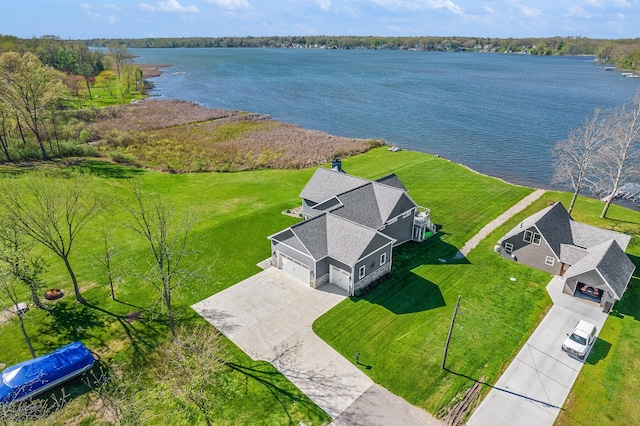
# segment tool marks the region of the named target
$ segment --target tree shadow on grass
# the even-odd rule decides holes
[[[278,371],[269,363],[261,363],[257,366],[245,366],[232,362],[225,364],[235,371],[242,374],[248,379],[252,379],[266,387],[280,405],[289,418],[290,422],[294,421],[289,414],[289,407],[291,402],[305,405],[309,408],[316,409],[317,405],[303,394],[302,392],[294,393],[280,385],[279,381],[286,380],[282,374]]]
[[[69,342],[84,340],[90,338],[98,338],[101,344],[105,343],[101,338],[95,335],[94,330],[104,327],[104,321],[97,313],[97,312],[87,305],[70,302],[62,301],[51,306],[48,312],[51,320],[43,322],[38,333],[42,336],[41,341],[45,347],[46,352],[50,352]]]
[[[75,164],[75,168],[81,171],[85,171],[92,175],[102,178],[129,179],[144,173],[144,170],[129,166],[125,166],[104,161],[98,160],[81,160],[79,163]]]
[[[508,389],[497,387],[486,382],[469,376],[465,374],[456,372],[449,369],[445,367],[444,370],[448,372],[457,376],[465,378],[472,381],[496,390],[510,394],[524,399],[531,402],[538,403],[550,408],[554,408],[560,410],[564,409],[544,401],[538,400],[516,392],[512,391]]]

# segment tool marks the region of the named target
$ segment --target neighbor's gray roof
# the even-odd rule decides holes
[[[388,244],[393,244],[395,240],[375,230],[329,213],[324,213],[316,217],[306,220],[270,237],[272,239],[295,248],[304,253],[308,253],[316,261],[328,256],[352,267],[358,260]]]
[[[560,201],[528,217],[510,231],[501,239],[500,243],[509,238],[520,233],[524,230],[535,226],[558,258],[562,259],[562,244],[573,245],[587,249],[609,240],[615,240],[624,251],[628,245],[631,237],[627,235],[574,221],[564,207]]]
[[[608,230],[585,224],[579,222],[571,221],[571,229],[573,237],[573,243],[578,246],[587,248],[592,247],[610,240],[615,240],[623,251],[626,250],[631,238],[629,235],[624,234],[614,231]]]
[[[576,264],[578,262],[588,254],[588,252],[586,249],[569,244],[561,244],[560,253],[560,261],[567,264],[572,265]]]
[[[407,189],[395,173],[393,173],[386,176],[380,178],[376,180],[376,182],[395,187],[400,189],[404,191],[407,191]]]
[[[315,172],[302,191],[300,197],[316,203],[320,203],[331,197],[367,184],[369,181],[343,173],[328,169],[319,167]]]
[[[577,276],[595,269],[600,273],[612,291],[615,299],[619,300],[623,295],[635,269],[635,266],[615,240],[609,240],[593,247],[587,250],[588,254],[575,264],[570,267],[563,276],[564,279]]]

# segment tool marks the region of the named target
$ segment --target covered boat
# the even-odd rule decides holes
[[[7,368],[1,373],[0,392],[0,403],[13,403],[42,393],[60,384],[84,373],[91,369],[94,363],[94,358],[91,352],[80,342],[74,342],[58,349],[53,352],[34,359],[23,362]]]

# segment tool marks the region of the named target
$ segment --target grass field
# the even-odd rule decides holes
[[[364,296],[346,300],[316,322],[314,330],[349,360],[359,350],[361,363],[371,366],[366,372],[380,385],[433,413],[443,413],[478,379],[493,383],[544,314],[550,302],[544,288],[551,276],[501,258],[492,251],[496,241],[521,219],[559,199],[568,202],[569,194],[549,193],[490,235],[465,260],[454,259],[455,253],[480,228],[532,191],[475,173],[438,157],[404,151],[392,153],[380,148],[342,161],[347,173],[373,179],[395,171],[418,204],[428,207],[441,232],[423,243],[408,243],[394,250],[393,278]],[[143,242],[131,236],[122,225],[127,219],[118,200],[131,197],[131,182],[136,182],[144,191],[168,195],[178,211],[190,210],[199,218],[192,232],[189,266],[196,274],[174,293],[179,323],[191,325],[201,322],[189,306],[259,271],[255,264],[271,255],[266,237],[296,222],[280,212],[299,205],[299,194],[314,170],[264,170],[230,173],[208,173],[171,175],[125,167],[100,161],[86,161],[74,167],[93,174],[108,208],[88,226],[71,255],[85,298],[100,310],[80,305],[74,302],[68,275],[60,261],[44,252],[50,267],[44,278],[48,287],[60,287],[68,294],[47,313],[32,308],[25,318],[38,355],[73,340],[82,340],[108,364],[131,365],[146,374],[147,386],[143,395],[157,399],[161,389],[153,377],[159,362],[158,350],[170,340],[165,316],[157,314],[158,294],[135,274],[146,264]],[[636,399],[640,389],[634,373],[640,356],[639,295],[636,279],[604,328],[594,351],[605,351],[605,358],[584,368],[585,380],[580,379],[564,411],[565,424],[593,424],[583,408],[596,397],[598,405],[612,408],[599,414],[604,424],[631,424],[638,415]],[[218,418],[218,424],[322,424],[330,419],[269,364],[253,361],[226,339],[233,362],[245,368],[234,373],[243,385],[243,395],[226,406]],[[600,202],[581,198],[573,214],[576,219],[639,236],[640,214],[613,205],[608,220],[598,220]],[[86,388],[77,385],[73,402],[47,419],[48,424],[105,424],[103,414]],[[8,365],[30,358],[16,320],[0,327],[0,339],[13,345],[0,345],[0,362]],[[118,301],[110,300],[105,270],[96,262],[102,253],[101,231],[112,228]],[[198,420],[196,412],[185,417],[183,408],[161,398],[150,424],[189,424]],[[447,365],[449,373],[439,368],[453,307],[458,295],[462,296],[461,308],[453,334]],[[121,319],[132,312],[142,311],[142,319],[129,324]],[[635,237],[628,251],[640,256],[640,245]]]

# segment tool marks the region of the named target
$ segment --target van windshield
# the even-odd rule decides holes
[[[575,333],[573,333],[570,337],[570,339],[582,345],[586,345],[587,341],[586,338],[579,335]]]

